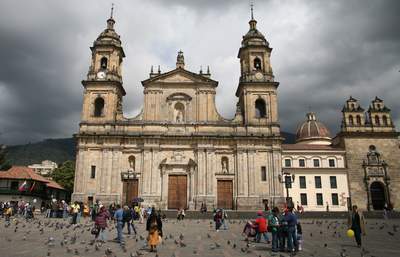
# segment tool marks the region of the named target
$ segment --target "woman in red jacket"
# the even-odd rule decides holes
[[[99,233],[95,235],[96,240],[99,236],[100,237],[100,241],[104,243],[105,241],[106,243],[106,235],[107,221],[110,217],[110,215],[107,209],[103,206],[100,209],[100,211],[97,216],[95,220],[95,225],[98,229]]]

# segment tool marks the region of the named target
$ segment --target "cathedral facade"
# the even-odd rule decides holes
[[[282,201],[283,187],[279,180],[281,169],[281,144],[283,140],[280,133],[277,99],[277,90],[279,83],[274,81],[270,60],[271,49],[265,37],[256,29],[256,20],[251,18],[249,31],[244,35],[238,56],[240,60],[241,74],[236,93],[238,99],[236,113],[233,119],[226,119],[219,114],[215,105],[215,95],[218,82],[212,79],[209,71],[196,73],[186,70],[183,52],[178,53],[175,69],[164,73],[152,71],[148,79],[142,81],[144,96],[144,106],[139,115],[132,118],[125,117],[122,111],[122,103],[125,92],[122,81],[121,69],[124,53],[119,35],[114,30],[115,20],[111,17],[107,22],[107,27],[98,37],[91,48],[92,59],[87,78],[82,82],[84,89],[82,117],[77,138],[77,148],[75,187],[72,199],[86,202],[99,200],[105,203],[114,202],[129,202],[140,195],[146,205],[154,205],[163,209],[176,209],[180,208],[199,209],[203,202],[210,207],[221,207],[229,209],[255,209],[267,203]]]
[[[186,70],[184,56],[181,50],[177,55],[176,68],[164,73],[152,69],[148,78],[142,82],[144,97],[144,105],[137,117],[127,118],[122,111],[122,104],[125,94],[121,70],[125,56],[120,39],[114,28],[115,20],[111,17],[107,22],[106,28],[93,43],[91,62],[87,76],[82,82],[84,88],[81,120],[77,135],[77,152],[74,191],[71,199],[89,203],[98,200],[105,204],[115,203],[129,203],[138,198],[147,206],[152,205],[162,209],[173,209],[186,208],[197,211],[204,203],[210,208],[217,207],[248,210],[270,207],[290,200],[295,204],[303,205],[306,210],[320,210],[345,211],[352,204],[356,204],[362,209],[382,209],[385,205],[397,207],[400,200],[400,152],[398,134],[392,121],[390,111],[379,98],[373,100],[367,112],[361,108],[357,100],[351,97],[344,105],[341,131],[333,137],[327,128],[316,119],[315,113],[309,113],[305,122],[299,125],[295,144],[283,144],[280,128],[277,99],[278,82],[274,80],[270,59],[272,49],[263,34],[256,29],[257,22],[252,18],[249,23],[249,31],[243,36],[238,55],[241,71],[236,92],[237,100],[235,117],[228,120],[219,114],[214,103],[218,82],[212,79],[209,71],[196,73]]]

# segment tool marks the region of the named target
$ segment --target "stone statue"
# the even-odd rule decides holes
[[[183,120],[183,115],[182,110],[177,110],[176,121],[177,122],[182,122]]]
[[[135,158],[134,156],[130,156],[129,159],[129,161],[130,171],[135,172]]]
[[[222,173],[228,173],[228,166],[227,159],[223,158],[222,161]]]

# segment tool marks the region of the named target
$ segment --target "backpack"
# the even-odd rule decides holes
[[[132,218],[131,211],[129,210],[124,210],[123,213],[123,221],[130,221]]]

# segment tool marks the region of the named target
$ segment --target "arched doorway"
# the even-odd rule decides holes
[[[372,206],[374,210],[383,210],[384,206],[386,202],[385,192],[384,185],[380,182],[375,181],[370,185],[371,199]]]

